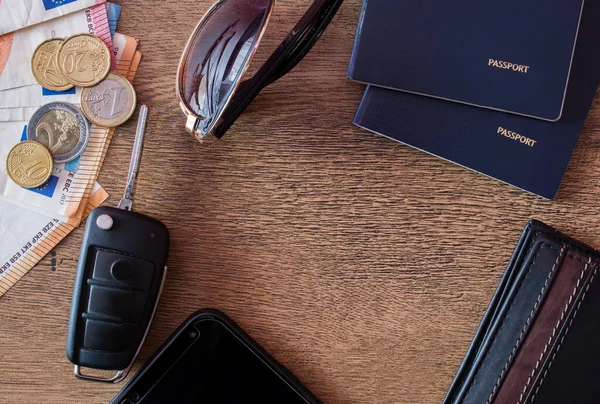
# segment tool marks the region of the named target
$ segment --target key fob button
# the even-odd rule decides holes
[[[136,324],[139,322],[144,310],[147,299],[147,292],[143,291],[131,291],[102,287],[93,285],[90,289],[90,299],[88,307],[88,313],[108,317],[113,321],[125,323]]]
[[[85,349],[97,351],[114,352],[120,352],[130,350],[134,341],[137,328],[136,326],[118,324],[94,320],[86,320],[84,339],[83,344]]]
[[[102,230],[106,231],[110,230],[113,226],[114,222],[112,217],[110,215],[104,214],[98,217],[96,221],[96,225]]]
[[[128,260],[123,259],[114,262],[111,268],[111,273],[113,277],[118,281],[126,281],[131,278],[135,271],[135,268],[132,263]]]
[[[113,252],[98,250],[96,256],[92,278],[95,280],[103,281],[142,290],[148,290],[152,284],[155,268],[153,263],[133,257]]]

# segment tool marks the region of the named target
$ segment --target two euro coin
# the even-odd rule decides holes
[[[87,146],[90,137],[89,126],[87,121],[82,113],[73,105],[65,102],[52,102],[41,107],[34,113],[29,122],[27,129],[27,139],[38,142],[47,147],[52,154],[53,158],[56,163],[62,163],[70,161],[81,155]]]

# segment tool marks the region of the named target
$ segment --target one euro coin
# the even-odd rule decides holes
[[[134,88],[130,82],[124,77],[114,73],[110,73],[105,80],[92,87],[84,88],[81,94],[81,107],[82,111],[89,121],[99,126],[112,128],[120,125],[126,122],[132,115],[136,107],[136,94]]]
[[[49,90],[58,91],[64,91],[73,87],[73,84],[69,82],[60,69],[58,65],[57,55],[59,47],[65,42],[61,39],[50,39],[41,43],[36,49],[31,60],[31,67],[32,73],[38,83]]]
[[[27,139],[36,141],[46,146],[52,154],[56,163],[62,163],[70,161],[82,154],[88,144],[90,135],[88,122],[80,111],[74,105],[64,102],[52,102],[41,107],[34,113],[29,122],[27,129]]]
[[[68,81],[74,85],[85,87],[94,86],[106,77],[110,71],[111,59],[110,52],[106,44],[96,36],[88,34],[76,34],[64,40],[58,51],[57,57],[59,68],[65,76]]]
[[[6,163],[7,172],[12,181],[18,185],[25,188],[35,188],[40,186],[47,182],[52,172],[54,165],[52,156],[50,152],[45,146],[38,142],[27,140],[17,144],[9,151]]]

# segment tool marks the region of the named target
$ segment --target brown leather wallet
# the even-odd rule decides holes
[[[443,403],[485,404],[503,403],[600,403],[600,384],[597,379],[600,362],[600,283],[599,279],[600,259],[599,252],[537,221],[531,221],[526,227],[475,336]]]

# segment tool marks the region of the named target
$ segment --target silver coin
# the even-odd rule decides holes
[[[56,163],[64,163],[73,160],[83,153],[88,144],[90,135],[88,122],[83,114],[74,105],[64,102],[51,102],[41,107],[34,113],[29,122],[27,130],[27,139],[36,141],[45,145],[51,152]]]

